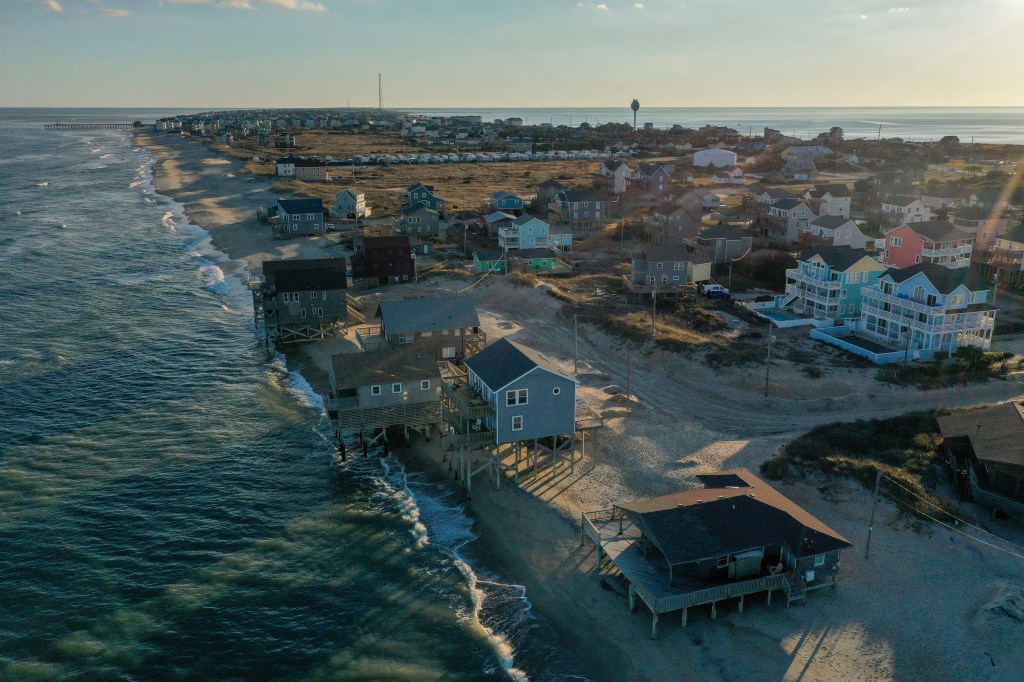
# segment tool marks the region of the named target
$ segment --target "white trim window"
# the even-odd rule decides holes
[[[516,406],[528,404],[528,389],[520,389],[518,390],[514,390],[506,391],[506,406]]]
[[[817,568],[823,567],[825,564],[825,554],[819,554],[814,557],[814,567]]]
[[[372,385],[370,388],[371,395],[376,396],[380,396],[382,392],[382,387],[379,385]]]
[[[400,383],[393,383],[391,387],[392,391],[392,393],[396,394],[402,392],[402,384]]]
[[[421,380],[420,385],[421,390],[428,390],[430,389],[430,385],[431,383],[429,379],[425,380]]]
[[[511,431],[519,431],[523,430],[523,416],[519,415],[513,415],[512,418],[512,422]]]

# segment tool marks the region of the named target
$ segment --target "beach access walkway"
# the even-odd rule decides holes
[[[718,602],[738,598],[738,611],[742,613],[746,595],[767,592],[767,604],[771,603],[773,591],[781,590],[786,597],[788,607],[793,600],[805,598],[799,579],[791,574],[783,573],[717,584],[687,578],[678,574],[671,578],[667,567],[645,557],[641,547],[642,532],[617,509],[582,513],[581,545],[589,538],[595,545],[597,570],[606,557],[629,582],[629,610],[635,611],[637,596],[647,605],[652,614],[651,639],[657,638],[657,627],[660,614],[681,610],[681,626],[686,627],[689,607],[710,605],[712,619],[716,618]]]

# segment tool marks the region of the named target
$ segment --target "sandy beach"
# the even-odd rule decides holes
[[[469,548],[482,567],[523,586],[536,616],[548,622],[558,637],[556,644],[590,680],[1004,680],[1017,678],[1024,663],[1024,590],[1024,560],[982,546],[938,525],[920,524],[882,501],[868,561],[864,557],[871,494],[854,484],[782,485],[778,488],[856,545],[844,554],[838,589],[813,592],[804,605],[765,604],[763,595],[749,600],[743,614],[724,604],[713,622],[708,609],[691,609],[687,627],[663,617],[658,640],[649,639],[650,615],[643,606],[632,612],[605,572],[595,570],[593,546],[579,544],[579,515],[613,503],[693,487],[695,475],[741,465],[754,470],[789,440],[816,424],[898,414],[909,409],[1003,401],[1019,396],[1023,387],[1013,380],[928,392],[884,386],[862,369],[829,369],[825,379],[813,380],[780,366],[787,397],[762,397],[763,372],[740,367],[718,371],[661,351],[633,354],[628,379],[636,399],[627,402],[620,394],[627,380],[626,347],[595,329],[580,329],[580,401],[605,412],[607,427],[594,432],[572,474],[565,466],[496,490],[484,475],[475,480],[470,510],[481,538]],[[180,137],[140,133],[134,140],[155,154],[154,183],[158,191],[182,203],[190,220],[211,233],[213,245],[232,260],[222,265],[227,275],[256,271],[264,258],[347,256],[331,235],[309,240],[275,241],[255,219],[255,207],[272,203],[271,179],[239,174],[240,163]],[[508,335],[555,357],[572,370],[572,323],[558,316],[560,303],[541,289],[512,288],[500,281],[482,283],[471,291],[490,341]],[[344,339],[288,352],[289,368],[301,372],[315,389],[323,390],[326,360],[348,342]],[[409,467],[450,482],[451,476],[436,443],[416,440],[399,454]],[[366,295],[369,304],[383,296],[459,289],[465,282],[420,283]],[[995,522],[999,533],[1021,543],[1024,534],[1006,522]]]

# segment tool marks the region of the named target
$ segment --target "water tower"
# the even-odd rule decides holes
[[[640,103],[639,103],[638,99],[634,99],[631,104],[631,108],[634,114],[634,131],[636,128],[637,112],[640,107]]]

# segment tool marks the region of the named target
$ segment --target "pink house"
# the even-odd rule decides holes
[[[974,241],[973,236],[957,228],[946,220],[930,220],[924,222],[904,224],[886,233],[884,239],[884,246],[881,251],[880,262],[900,269],[907,268],[920,263],[932,263],[942,265],[948,268],[960,268],[969,266]]]

